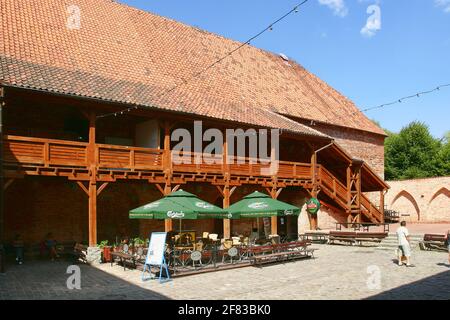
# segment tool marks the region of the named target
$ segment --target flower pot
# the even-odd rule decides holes
[[[111,251],[112,247],[106,246],[103,249],[103,256],[104,262],[111,262]]]

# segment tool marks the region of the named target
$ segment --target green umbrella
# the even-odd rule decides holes
[[[128,216],[132,219],[188,219],[192,220],[197,219],[224,219],[237,218],[238,214],[230,214],[228,211],[218,207],[200,199],[193,194],[180,190],[168,195],[159,200],[150,203],[130,211]]]
[[[300,215],[300,208],[294,206],[284,202],[277,200],[273,199],[266,194],[256,191],[251,194],[246,196],[238,202],[230,206],[227,210],[232,214],[239,214],[241,218],[255,218],[264,217],[279,216]]]

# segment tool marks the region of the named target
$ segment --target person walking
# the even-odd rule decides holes
[[[407,267],[411,267],[415,266],[411,264],[411,249],[409,232],[407,228],[406,227],[406,221],[402,221],[399,228],[398,228],[396,232],[398,241],[398,265],[401,266],[403,265],[402,258],[404,255],[406,258],[406,265]]]
[[[23,264],[24,256],[24,243],[21,237],[21,235],[17,234],[13,243],[13,247],[15,248],[16,256],[16,263],[20,265]]]
[[[448,230],[447,233],[445,243],[446,246],[448,251],[448,261],[450,265],[450,230]]]

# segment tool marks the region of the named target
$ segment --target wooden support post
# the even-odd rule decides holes
[[[315,147],[316,146],[312,145],[311,165],[312,171],[312,180],[313,188],[311,192],[311,194],[313,198],[317,198],[318,194],[318,188],[319,190],[317,175],[317,154],[315,151]],[[316,230],[318,225],[318,222],[317,215],[312,215],[308,214],[310,218],[310,226],[311,230]]]
[[[229,207],[230,205],[230,192],[229,183],[228,183],[224,186],[223,191],[223,208],[225,209]],[[230,239],[231,237],[231,220],[229,219],[224,219],[223,222],[223,226],[224,238],[226,239]]]
[[[230,175],[229,171],[228,146],[228,142],[227,137],[225,132],[224,138],[222,155],[223,153],[223,173],[225,181],[225,184],[221,192],[223,199],[223,209],[229,208],[230,204],[230,199],[231,195],[235,188],[231,192],[229,182]],[[231,239],[231,219],[223,219],[223,234],[225,239]]]
[[[166,178],[165,186],[163,192],[164,196],[170,194],[172,191],[171,183],[172,179],[172,160],[171,156],[170,135],[170,131],[171,127],[169,122],[165,121],[164,124],[164,138],[163,169],[165,173],[165,180]],[[173,223],[172,219],[165,219],[165,232],[173,231]]]
[[[97,245],[97,187],[95,182],[91,181],[89,184],[89,246],[92,247]]]
[[[272,216],[271,219],[271,234],[274,235],[278,234],[277,226],[278,224],[278,217],[276,216]],[[275,181],[270,193],[272,199],[277,199],[282,189],[283,188],[277,189],[276,185],[276,181]]]
[[[347,211],[350,212],[351,210],[351,166],[348,166],[346,170],[346,174],[347,196]]]
[[[380,191],[380,211],[382,215],[382,221],[380,222],[384,223],[385,222],[384,219],[385,215],[384,214],[385,198],[385,191],[387,190],[383,189],[384,190]]]
[[[89,235],[89,246],[92,247],[97,245],[97,167],[95,154],[96,144],[96,115],[93,111],[89,115],[89,134],[88,153],[87,158],[90,170],[90,177],[88,193],[88,203]]]

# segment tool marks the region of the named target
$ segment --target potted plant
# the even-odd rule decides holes
[[[134,252],[138,254],[139,252],[139,248],[144,248],[146,241],[138,237],[137,237],[133,239],[134,247]],[[141,251],[143,252],[142,249]]]
[[[111,262],[111,249],[112,247],[108,245],[108,240],[102,240],[98,246],[101,250],[102,248],[103,261],[106,262]]]

